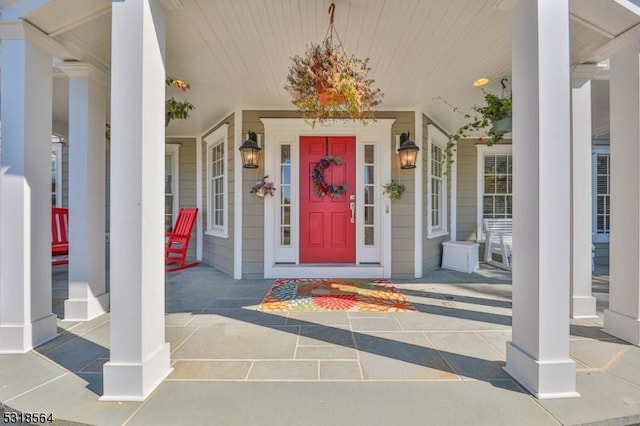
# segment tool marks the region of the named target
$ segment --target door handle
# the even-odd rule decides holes
[[[350,220],[351,223],[355,223],[355,202],[350,202],[351,217]]]

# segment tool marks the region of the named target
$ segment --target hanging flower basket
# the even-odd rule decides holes
[[[499,120],[494,122],[492,128],[494,134],[502,136],[512,131],[512,116],[510,115]]]
[[[399,183],[392,180],[392,181],[383,186],[383,194],[388,195],[391,201],[400,200],[402,196],[406,189],[404,185]]]
[[[333,13],[336,5],[332,3],[329,9],[330,23],[325,39],[319,44],[311,43],[304,54],[293,56],[285,88],[291,94],[292,102],[300,111],[304,119],[312,125],[336,118],[347,118],[364,122],[374,118],[374,107],[380,104],[383,94],[379,89],[373,87],[374,80],[368,77],[368,59],[362,60],[346,54],[333,25]],[[333,39],[334,34],[338,41],[335,45]]]
[[[165,126],[168,126],[171,120],[186,119],[189,117],[189,113],[196,108],[189,101],[179,101],[172,97],[165,101],[166,103]],[[190,85],[185,81],[168,77],[165,82],[167,87],[174,87],[183,92],[190,89]]]
[[[274,183],[267,181],[268,175],[264,175],[260,181],[253,186],[250,192],[252,194],[259,198],[263,199],[267,196],[273,196],[276,190]]]

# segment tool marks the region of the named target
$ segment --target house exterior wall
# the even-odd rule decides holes
[[[196,189],[196,138],[167,138],[165,144],[176,144],[180,145],[178,157],[178,199],[179,207],[193,207],[197,206]],[[190,245],[187,253],[187,257],[192,259],[196,257],[196,227],[194,226],[191,236]]]
[[[430,184],[428,164],[431,159],[431,154],[428,149],[428,125],[433,124],[424,114],[422,117],[422,149],[421,160],[423,165],[422,170],[423,192],[423,210],[422,220],[423,224],[422,241],[423,252],[422,261],[422,272],[426,273],[435,269],[439,268],[442,262],[442,242],[450,241],[450,234],[429,238],[428,233],[429,222],[427,198],[428,190]],[[447,197],[446,202],[447,210],[447,231],[450,231],[452,220],[456,219],[451,217],[451,178],[447,178]]]
[[[414,216],[415,188],[413,171],[401,170],[397,155],[392,155],[391,162],[392,170],[391,174],[394,180],[398,180],[407,187],[401,200],[394,201],[391,208],[392,220],[392,276],[397,277],[412,278],[414,274]],[[264,270],[264,201],[249,194],[252,187],[264,174],[263,160],[259,168],[252,170],[243,170],[243,236],[242,259],[243,278],[262,278]],[[264,135],[264,128],[260,118],[300,118],[300,114],[296,111],[268,111],[246,110],[243,113],[243,138],[250,131]],[[408,131],[415,133],[415,113],[411,111],[397,112],[377,112],[376,118],[385,119],[392,118],[396,119],[389,140],[392,152],[396,154],[395,135]]]
[[[202,215],[205,232],[203,239],[203,244],[202,261],[207,264],[229,275],[233,276],[234,260],[234,196],[234,157],[236,154],[234,148],[234,135],[235,117],[232,113],[209,131],[203,135],[202,146],[202,178],[203,198],[202,203],[203,207],[202,211]],[[229,125],[227,135],[227,144],[225,154],[225,161],[227,165],[227,171],[226,176],[228,185],[225,195],[228,201],[227,207],[228,213],[227,217],[228,229],[227,237],[222,237],[211,235],[206,233],[206,229],[208,221],[207,190],[207,146],[206,137],[225,123]]]

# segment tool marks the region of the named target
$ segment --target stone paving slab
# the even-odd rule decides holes
[[[333,360],[358,359],[358,354],[355,349],[347,347],[333,346],[299,346],[296,350],[295,357],[297,359]]]
[[[298,338],[299,326],[279,326],[267,327],[255,325],[217,325],[208,327],[201,327],[180,347],[171,356],[176,359],[280,359],[293,358]]]
[[[318,380],[319,370],[319,366],[318,361],[304,360],[269,360],[265,361],[255,361],[248,375],[248,380],[266,380],[289,381],[313,381]]]
[[[409,383],[317,382],[194,382],[166,381],[131,419],[128,425],[162,425],[271,426],[294,425],[317,426],[376,425],[456,425],[493,426],[504,425],[534,426],[556,425],[560,424],[529,396],[509,381],[492,383],[482,382],[413,382]]]
[[[67,373],[64,369],[33,351],[25,354],[7,355],[0,355],[0,401],[5,402],[43,383],[56,379]]]
[[[631,345],[621,340],[617,339],[599,340],[591,339],[570,340],[570,351],[572,358],[586,365],[591,368],[598,369],[604,368],[608,366],[610,362],[629,349]]]
[[[138,402],[110,402],[98,401],[98,397],[102,392],[102,376],[97,374],[66,374],[58,379],[48,382],[15,399],[8,401],[8,405],[14,409],[24,412],[41,412],[53,414],[54,418],[60,420],[68,420],[82,423],[109,426],[122,425],[135,411],[142,404]]]
[[[360,381],[363,379],[360,364],[356,361],[343,361],[345,360],[335,361],[323,360],[319,362],[319,380],[342,381],[353,380]]]
[[[466,378],[483,380],[498,379],[507,379],[510,377],[503,369],[505,362],[505,357],[474,333],[424,333],[452,368],[456,374]]]
[[[602,425],[625,425],[640,424],[640,387],[605,372],[582,372],[577,374],[577,391],[581,396],[577,398],[572,398],[552,400],[542,400],[538,402],[553,415],[561,419],[565,425],[595,424],[600,421]]]
[[[364,380],[459,380],[459,376],[456,375],[438,351],[434,349],[426,337],[421,333],[393,332],[378,333],[356,334],[355,339],[363,374]]]
[[[187,379],[190,380],[245,380],[254,361],[185,361],[179,360],[173,363],[173,370],[168,379],[173,380]]]

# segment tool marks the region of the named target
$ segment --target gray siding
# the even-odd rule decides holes
[[[457,147],[457,218],[453,219],[457,221],[457,233],[456,238],[460,241],[475,241],[477,237],[477,154],[476,141],[467,139],[459,142]]]
[[[609,243],[594,243],[595,248],[594,255],[594,261],[596,265],[609,265]]]
[[[393,179],[405,185],[406,189],[400,200],[393,201],[391,206],[392,222],[392,263],[391,272],[393,277],[402,278],[414,278],[415,250],[415,192],[415,170],[401,170],[395,143],[395,135],[403,133],[408,131],[415,135],[415,112],[408,112],[383,112],[378,114],[377,118],[396,118],[392,128],[390,141],[391,145],[391,175]]]
[[[234,261],[234,242],[233,238],[234,232],[234,157],[235,153],[234,146],[234,133],[235,119],[233,113],[217,126],[213,128],[203,136],[202,147],[202,172],[203,198],[202,202],[203,208],[203,223],[206,233],[206,227],[208,214],[207,197],[207,150],[204,138],[225,123],[229,125],[227,139],[227,148],[226,152],[228,192],[224,195],[228,198],[228,238],[223,238],[205,234],[203,238],[203,262],[231,276],[233,275]]]
[[[62,146],[62,183],[62,207],[69,207],[69,147],[68,138],[64,137],[64,142]]]
[[[251,189],[255,184],[257,180],[264,176],[264,161],[261,161],[258,169],[251,170],[247,169],[243,170],[243,184],[242,188],[243,196],[243,278],[263,278],[264,272],[264,201],[250,194]],[[264,127],[260,118],[298,118],[299,114],[294,111],[243,111],[243,138],[250,131],[264,135]]]
[[[423,164],[422,172],[423,190],[423,215],[422,220],[423,224],[422,241],[422,272],[426,273],[440,267],[442,260],[442,242],[451,240],[449,234],[434,238],[428,238],[428,202],[427,197],[429,185],[428,163],[431,161],[431,153],[427,150],[428,128],[430,121],[426,116],[422,116],[423,136],[423,149],[421,155],[421,160]],[[447,209],[447,217],[448,231],[452,225],[451,209],[451,176],[447,175],[447,197],[446,201]]]
[[[180,162],[178,163],[179,173],[178,179],[179,185],[178,192],[179,190],[179,207],[197,207],[196,196],[196,138],[166,138],[166,144],[179,144],[180,146],[178,157]],[[194,226],[191,236],[190,244],[187,256],[192,259],[196,257],[196,227]]]

